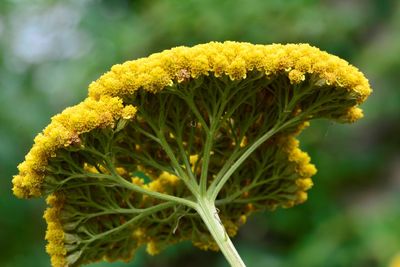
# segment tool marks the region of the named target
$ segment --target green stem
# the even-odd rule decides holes
[[[96,235],[94,236],[90,239],[83,241],[83,243],[89,243],[111,234],[118,231],[123,229],[133,224],[134,222],[139,220],[147,216],[152,213],[168,208],[174,205],[173,203],[167,203],[162,203],[146,209],[138,215],[134,217],[125,223],[119,226],[112,229]]]
[[[148,195],[161,200],[173,202],[177,204],[181,204],[195,209],[196,205],[193,201],[179,197],[177,197],[170,195],[154,191],[146,190],[139,186],[129,182],[122,177],[119,176],[114,174],[118,179],[118,180],[123,187],[124,185],[124,187],[143,194]]]
[[[246,267],[240,256],[236,250],[225,229],[218,215],[218,212],[213,202],[205,198],[198,199],[198,204],[197,211],[200,215],[205,224],[219,247],[221,251],[224,255],[226,259],[232,267]]]
[[[210,199],[215,200],[218,194],[226,182],[237,168],[255,151],[258,147],[277,132],[279,130],[276,128],[272,128],[271,130],[266,133],[249,147],[240,157],[229,169],[215,185],[210,186],[208,193],[210,195]]]
[[[179,176],[191,192],[192,192],[195,196],[198,191],[198,187],[195,181],[192,180],[182,169],[174,153],[165,138],[162,132],[160,131],[157,135],[159,136],[161,143],[162,146],[167,155],[170,159],[171,160],[171,164],[175,170],[175,171]]]
[[[209,162],[212,144],[213,132],[212,132],[207,133],[207,134],[205,146],[203,152],[203,159],[201,171],[200,184],[200,194],[204,197],[207,191],[207,179]]]
[[[254,188],[271,182],[274,181],[281,179],[281,177],[277,176],[275,177],[273,177],[258,183],[253,181],[250,185],[244,187],[233,194],[223,199],[219,199],[215,201],[216,205],[222,205],[233,202],[234,201],[244,193],[249,191]]]
[[[259,146],[273,136],[273,135],[289,126],[301,120],[304,115],[302,116],[295,117],[289,120],[282,124],[278,122],[275,126],[263,135],[257,140],[249,147],[247,149],[231,167],[227,171],[219,180],[214,180],[207,191],[207,195],[211,200],[215,201],[220,191],[227,181],[236,170]],[[283,120],[278,120],[281,121]]]

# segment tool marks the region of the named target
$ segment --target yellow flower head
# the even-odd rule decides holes
[[[311,178],[317,173],[309,155],[301,150],[296,136],[316,118],[326,118],[341,122],[354,122],[363,116],[360,106],[372,92],[368,81],[359,70],[345,61],[307,44],[289,44],[257,45],[235,42],[212,42],[191,47],[178,47],[135,60],[116,65],[89,86],[88,97],[78,105],[68,108],[52,118],[51,123],[34,139],[34,145],[18,168],[19,172],[13,179],[13,191],[16,196],[25,198],[50,195],[45,216],[48,226],[46,237],[53,266],[79,265],[101,260],[129,260],[140,245],[147,245],[147,253],[154,255],[169,245],[186,240],[203,249],[218,250],[218,245],[208,231],[225,226],[223,237],[233,236],[252,212],[281,207],[288,208],[307,201],[307,192],[313,185]],[[207,216],[203,209],[209,204],[218,206]],[[214,228],[206,224],[217,223]]]
[[[149,57],[127,62],[113,67],[112,70],[90,85],[89,89],[91,97],[98,98],[103,95],[120,96],[131,94],[141,88],[151,91],[158,91],[167,86],[185,81],[190,77],[194,78],[212,73],[217,77],[227,75],[233,80],[245,79],[248,72],[255,70],[265,73],[270,76],[285,71],[292,83],[299,83],[305,80],[305,76],[312,74],[321,79],[321,85],[326,84],[344,88],[354,93],[358,103],[362,103],[371,92],[370,86],[362,73],[342,59],[329,54],[307,44],[293,44],[283,45],[279,44],[267,45],[254,45],[249,43],[229,42],[220,43],[216,42],[198,45],[191,48],[185,47],[178,47],[155,54]]]

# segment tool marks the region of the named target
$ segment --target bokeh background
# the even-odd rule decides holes
[[[233,40],[264,44],[273,43],[306,42],[344,58],[361,69],[370,80],[375,92],[364,106],[365,118],[354,125],[340,125],[322,121],[315,122],[301,137],[303,149],[309,152],[319,171],[315,178],[315,184],[306,203],[291,209],[253,216],[233,241],[249,267],[342,267],[389,266],[396,256],[400,256],[400,1],[392,0],[267,0],[156,0],[152,1],[138,0],[103,1],[97,0],[1,0],[0,6],[0,263],[2,267],[45,267],[50,266],[44,247],[45,224],[42,215],[44,208],[44,200],[18,200],[11,195],[11,179],[32,144],[33,137],[47,125],[51,116],[82,100],[87,94],[86,86],[115,64],[140,57],[178,45],[191,45],[211,41]],[[228,266],[221,255],[192,248],[189,242],[172,247],[155,257],[148,256],[142,248],[132,263],[101,263],[90,265],[94,267],[139,267],[198,266],[219,267]]]

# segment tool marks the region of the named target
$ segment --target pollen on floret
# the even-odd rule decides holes
[[[298,173],[303,177],[310,177],[316,174],[317,173],[317,169],[316,169],[315,165],[314,165],[310,163],[305,163],[307,164],[300,163],[300,164],[297,168]]]
[[[125,107],[124,108],[122,111],[122,118],[128,120],[133,118],[134,117],[137,110],[134,106],[130,105],[129,105]]]
[[[288,157],[289,161],[298,163],[302,163],[304,164],[308,163],[310,159],[307,153],[303,152],[300,148],[296,147],[289,151],[289,153]]]
[[[291,84],[297,84],[305,80],[305,76],[304,73],[295,69],[289,72],[288,76]]]
[[[207,75],[208,77],[208,72],[210,69],[209,62],[205,52],[203,50],[202,52],[204,53],[194,56],[190,67],[191,72],[191,76],[192,78],[196,78],[200,76],[201,75]]]
[[[221,77],[225,72],[225,70],[229,64],[228,60],[227,59],[224,55],[218,54],[213,58],[212,71],[214,72],[214,76],[217,77]]]
[[[172,78],[170,76],[164,69],[159,66],[154,67],[152,66],[143,72],[142,72],[139,78],[141,78],[140,84],[141,84],[144,90],[151,92],[155,92],[159,91],[165,87],[168,86],[172,86],[173,84]]]
[[[351,107],[347,112],[345,116],[345,120],[351,123],[353,123],[358,120],[364,117],[363,113],[362,109],[361,109],[357,107]]]
[[[308,178],[316,174],[317,170],[315,166],[314,165],[310,163],[310,157],[306,152],[300,151],[302,150],[298,147],[299,145],[299,141],[293,137],[289,138],[284,146],[284,150],[288,153],[288,160],[291,162],[295,163],[295,167],[296,171],[300,176],[304,178]]]
[[[58,227],[57,223],[53,222],[49,222],[48,229],[48,230],[46,234],[46,239],[49,240],[63,240],[64,236],[64,234],[63,230]]]
[[[238,58],[232,62],[227,68],[226,73],[230,78],[232,80],[236,80],[245,79],[247,75],[247,73],[246,62],[242,59]]]
[[[296,194],[296,204],[300,204],[305,202],[308,198],[308,194],[304,191],[298,191]]]
[[[304,191],[306,191],[313,187],[313,182],[311,178],[300,178],[302,179],[297,179],[296,182],[296,186],[297,184],[298,188]]]
[[[12,191],[13,189],[13,194],[19,198],[24,198],[28,196],[29,194],[29,193],[23,186],[22,188],[23,177],[20,175],[15,175],[13,178],[13,186]]]

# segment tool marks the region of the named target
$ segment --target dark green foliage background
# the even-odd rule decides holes
[[[0,267],[50,267],[49,259],[44,250],[45,223],[42,217],[44,200],[18,200],[11,195],[11,177],[17,172],[16,167],[30,148],[35,135],[49,123],[49,117],[80,101],[87,95],[86,86],[114,64],[144,56],[178,45],[190,45],[212,41],[235,40],[266,44],[274,42],[306,42],[344,58],[361,69],[369,79],[375,91],[364,107],[366,118],[353,125],[340,125],[322,121],[316,122],[301,136],[303,149],[309,152],[319,171],[314,179],[315,184],[306,203],[292,209],[256,215],[243,227],[234,242],[249,267],[291,267],[387,266],[396,253],[400,253],[400,77],[400,1],[391,0],[296,0],[235,0],[193,0],[117,1],[75,0],[58,1],[42,0],[5,0],[0,2],[0,245]],[[92,266],[152,266],[202,266],[217,267],[228,266],[220,254],[196,250],[188,242],[168,249],[156,257],[147,256],[142,249],[133,263],[99,263]]]

